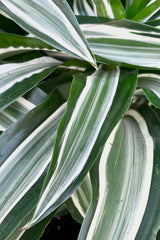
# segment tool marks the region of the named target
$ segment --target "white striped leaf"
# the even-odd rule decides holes
[[[74,219],[78,222],[82,223],[83,219],[84,219],[85,215],[90,203],[91,199],[91,187],[90,176],[88,173],[87,175],[80,186],[79,187],[71,196],[65,203],[66,204],[69,211]]]
[[[5,131],[10,125],[18,120],[23,114],[28,112],[30,110],[35,107],[35,105],[28,101],[24,98],[20,97],[17,101],[12,104],[7,108],[1,112],[0,113],[0,129],[1,131]]]
[[[26,0],[19,0],[18,2],[15,0],[1,0],[0,6],[15,22],[26,30],[31,33],[45,42],[58,49],[85,60],[88,61],[95,66],[96,64],[91,52],[89,48],[86,40],[83,36],[76,19],[69,6],[67,2],[63,0],[40,0],[42,1],[34,0],[30,0],[29,2]]]
[[[115,18],[119,19],[124,18],[126,17],[125,10],[120,0],[92,0],[93,4],[94,2],[94,7],[96,15],[97,16],[104,17]]]
[[[38,50],[44,50],[51,49],[53,48],[49,45],[38,39],[31,37],[22,36],[14,34],[8,33],[1,33],[0,44],[0,59],[4,59],[4,58],[8,57],[21,53],[29,51]]]
[[[42,185],[44,180],[45,174],[43,174],[39,179],[32,187],[9,213],[1,224],[0,227],[0,232],[1,240],[8,240],[8,238],[13,240],[17,240],[17,237],[16,239],[15,234],[18,235],[20,235],[27,230],[27,225],[31,218],[33,213],[32,212],[34,209],[38,200],[39,194],[41,190]]]
[[[99,163],[99,175],[98,173],[99,180],[97,180],[96,175],[92,174],[93,201],[88,211],[79,235],[79,240],[85,239],[86,240],[92,239],[93,240],[99,239],[104,240],[114,240],[121,239],[134,240],[144,214],[148,199],[151,181],[153,164],[153,141],[148,131],[146,123],[140,114],[133,110],[129,110],[126,117],[121,122],[113,131],[107,141]]]
[[[38,219],[38,221],[47,216],[53,209],[58,207],[66,198],[66,193],[71,184],[73,184],[85,166],[92,149],[98,136],[102,126],[109,111],[116,91],[119,79],[119,70],[118,68],[111,71],[104,71],[101,66],[98,71],[87,77],[83,76],[79,77],[79,84],[84,87],[75,104],[75,107],[73,111],[62,138],[60,141],[61,145],[58,144],[55,148],[52,161],[53,163],[57,162],[54,171],[52,170],[53,166],[49,169],[48,177],[33,219],[34,224]],[[84,81],[86,77],[86,85],[84,86]],[[76,90],[80,92],[80,89]]]
[[[102,19],[92,17],[86,18],[88,17],[79,17],[80,26],[85,36],[88,40],[91,49],[95,55],[98,61],[106,63],[122,65],[123,66],[132,66],[140,68],[156,69],[160,69],[160,64],[159,60],[160,56],[160,30],[146,25],[141,24],[126,20],[110,21],[106,18]]]
[[[26,99],[36,105],[40,104],[41,103],[48,97],[47,93],[44,92],[41,88],[37,87],[34,88],[30,91],[28,92],[24,95],[25,99]]]
[[[0,159],[3,163],[7,158],[20,143],[39,125],[44,122],[47,117],[52,114],[57,107],[63,103],[63,99],[60,98],[58,91],[54,91],[48,99],[31,111],[28,111],[33,108],[34,105],[22,98],[18,99],[18,104],[16,100],[16,102],[8,107],[5,111],[6,111],[9,117],[19,118],[16,123],[11,126],[0,138],[0,143],[2,147],[0,147],[1,156]],[[15,240],[15,234],[22,234],[26,229],[25,225],[27,225],[27,223],[31,217],[30,213],[35,208],[43,182],[44,178],[46,174],[46,170],[38,180],[16,205],[9,213],[4,220],[0,226],[0,235],[2,240],[10,239]],[[28,114],[24,114],[25,111]],[[30,218],[28,219],[29,214]],[[0,120],[1,123],[1,117]]]
[[[159,108],[160,108],[160,75],[151,73],[143,73],[145,74],[140,74],[138,77],[138,86],[142,88],[143,88],[145,94],[149,101],[155,106]]]
[[[9,132],[8,136],[5,131],[0,137],[0,142],[3,143],[4,148],[1,152],[1,160],[2,164],[0,168],[0,193],[1,197],[0,202],[0,223],[4,220],[7,215],[26,193],[38,179],[44,171],[51,159],[53,148],[53,144],[55,139],[57,127],[65,109],[65,104],[60,107],[57,111],[53,113],[53,109],[56,109],[52,101],[52,107],[50,101],[55,98],[51,96],[48,101],[46,101],[41,105],[34,110],[30,112],[13,125],[7,131]],[[5,151],[6,146],[4,144],[9,136],[10,135],[11,138],[8,144],[11,145],[11,149],[7,149],[7,154]],[[40,113],[38,116],[37,123],[33,123],[33,116],[39,112]],[[27,124],[32,119],[32,126]],[[48,109],[43,109],[47,103]],[[17,133],[16,140],[13,136]],[[16,130],[19,130],[20,135],[17,134],[19,132]],[[26,123],[28,130],[25,127]],[[42,109],[41,113],[38,111]],[[47,114],[49,116],[46,120]],[[40,120],[42,122],[39,124]],[[23,128],[23,131],[20,129]]]
[[[31,225],[44,218],[65,201],[78,187],[94,162],[97,158],[111,130],[123,115],[127,109],[131,101],[131,97],[135,89],[137,71],[130,72],[124,70],[119,77],[119,69],[114,69],[111,71],[107,71],[100,68],[99,70],[90,76],[86,77],[83,75],[75,78],[73,83],[66,113],[61,123],[59,128],[52,160],[48,174],[46,178],[38,205]],[[87,80],[85,85],[85,79]]]
[[[7,63],[0,65],[0,110],[4,109],[5,108],[19,97],[21,96],[32,88],[39,82],[48,75],[55,70],[56,66],[60,64],[61,62],[50,57],[40,57],[42,58],[37,58],[26,62],[16,63]]]
[[[78,15],[82,15],[93,16],[95,15],[93,9],[93,7],[91,7],[90,1],[86,0],[74,0],[73,3],[73,9],[75,14]]]
[[[160,153],[160,120],[156,112],[155,112],[146,104],[144,104],[137,109],[142,115],[145,119],[149,129],[150,133],[152,136],[154,140],[154,161],[152,179],[149,197],[145,213],[140,227],[135,239],[136,240],[142,239],[143,240],[153,240],[157,239],[158,240],[159,238],[157,234],[159,230],[160,216],[159,206],[160,198],[160,163],[159,159]]]
[[[64,99],[61,95],[58,89],[55,89],[46,100],[35,108],[28,112],[22,116],[14,123],[8,128],[0,138],[0,166],[7,158],[16,148],[22,142],[40,125],[60,106],[64,103]]]

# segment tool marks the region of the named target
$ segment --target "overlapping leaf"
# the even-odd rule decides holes
[[[89,0],[74,0],[73,3],[73,8],[75,15],[82,15],[93,16],[95,15],[93,9],[93,7],[91,5]]]
[[[24,196],[16,205],[10,212],[1,224],[0,227],[0,232],[1,240],[8,240],[8,238],[14,240],[18,239],[14,235],[19,236],[27,230],[27,226],[32,216],[32,212],[34,209],[38,200],[39,194],[41,190],[42,185],[44,180],[45,174],[43,174],[39,179],[33,186]]]
[[[142,239],[143,240],[152,240],[156,239],[158,240],[160,238],[156,238],[157,234],[159,230],[160,214],[160,208],[159,204],[160,200],[160,163],[159,159],[160,149],[160,120],[157,114],[150,107],[145,104],[141,106],[136,109],[142,114],[146,121],[150,132],[154,140],[154,163],[153,170],[152,179],[149,197],[145,213],[140,227],[135,239],[136,240]]]
[[[0,141],[1,145],[0,150],[1,153],[0,158],[1,165],[0,172],[0,193],[1,197],[0,202],[0,209],[1,223],[7,215],[38,179],[44,171],[51,159],[53,149],[53,145],[55,138],[58,124],[63,114],[65,109],[65,105],[62,105],[55,113],[54,111],[57,107],[63,100],[58,98],[57,94],[53,93],[47,100],[36,108],[20,118],[16,123],[11,125],[0,137]]]
[[[147,74],[140,74],[139,77],[138,86],[142,88],[143,88],[144,91],[146,96],[151,103],[155,106],[159,108],[160,108],[160,75],[156,74],[148,73],[149,74],[145,73]]]
[[[80,26],[85,36],[88,40],[91,49],[96,56],[97,60],[101,62],[125,66],[129,66],[141,68],[160,69],[160,65],[159,61],[160,55],[160,30],[149,26],[126,20],[119,20],[111,21],[106,18],[84,17],[79,17]]]
[[[127,13],[127,18],[131,19],[134,18],[137,14],[138,13],[142,10],[151,2],[154,2],[150,0],[133,0],[131,4],[130,4],[128,9],[126,13]],[[157,0],[153,0],[155,1]],[[128,0],[127,2],[129,2]]]
[[[47,49],[52,49],[52,47],[38,39],[32,37],[27,37],[9,33],[1,33],[0,36],[0,59],[4,59],[4,58],[8,57],[21,53],[29,51]]]
[[[85,178],[82,183],[77,190],[71,196],[65,203],[66,204],[69,211],[74,219],[78,222],[82,223],[83,219],[84,219],[85,215],[90,203],[91,199],[91,185],[89,173]]]
[[[7,17],[2,14],[5,13],[0,10],[0,31],[6,33],[11,33],[23,35],[27,34],[24,30],[17,25],[17,24]]]
[[[40,1],[32,0],[28,2],[27,0],[19,0],[18,2],[15,0],[1,0],[0,7],[5,12],[15,21],[26,30],[47,43],[56,48],[63,51],[75,56],[76,57],[84,59],[89,62],[95,66],[95,61],[89,48],[86,40],[83,36],[76,19],[69,6],[67,2],[62,0],[42,0]]]
[[[48,75],[55,70],[56,66],[60,64],[61,62],[52,58],[48,57],[43,57],[35,59],[26,62],[18,63],[7,63],[0,65],[0,110],[4,109],[5,108],[19,97],[21,96],[32,88],[39,82]]]
[[[110,1],[106,0],[105,1],[103,0],[92,0],[94,3],[95,11],[97,16],[104,17],[108,17],[113,19],[117,18],[118,19],[125,18],[126,14],[125,15],[125,10],[120,0],[108,0]]]
[[[46,170],[38,180],[33,186],[16,205],[10,212],[0,226],[0,232],[1,240],[15,240],[19,238],[27,229],[28,222],[29,222],[32,216],[32,212],[34,209],[38,200],[39,194],[40,193],[44,178],[46,174]],[[31,102],[27,101],[23,98],[21,98],[0,113],[3,116],[5,116],[5,120],[15,119],[17,120],[34,107],[34,106]],[[40,110],[38,116],[41,122],[46,117],[47,111],[49,115],[49,109],[51,105],[54,111],[53,104],[58,106],[57,98],[58,101],[58,95],[54,93],[50,100],[50,104],[48,100],[40,106],[36,108]],[[16,124],[11,128],[15,130],[15,134],[16,135],[12,136],[12,131],[7,131],[7,135],[12,142],[15,141],[15,136],[18,143],[18,137],[16,137],[19,129],[21,133],[19,143],[24,137],[22,133],[22,129],[20,129],[21,121],[25,130],[24,131],[27,136],[26,126],[25,128],[25,122],[30,114],[29,113],[23,117],[23,119]],[[28,127],[31,131],[31,122],[33,127],[35,125],[33,121],[37,117],[37,113],[33,109],[32,116],[27,122]],[[5,144],[5,139],[4,135],[2,140],[1,138],[1,144]],[[8,125],[6,125],[4,130],[9,127],[12,122],[10,121]],[[0,126],[3,122],[3,119],[4,118],[0,117]],[[4,147],[4,151],[8,151],[8,146]],[[44,222],[44,225],[40,232],[43,232],[43,229],[47,222]],[[36,91],[36,96],[39,97],[38,93]],[[13,149],[9,149],[11,153]],[[7,146],[9,141],[8,140],[6,144]],[[39,123],[37,120],[37,126]],[[41,234],[38,231],[37,234]],[[49,221],[48,219],[44,221]],[[33,237],[33,232],[32,235]]]
[[[158,13],[158,12],[160,9],[160,4],[159,0],[155,1],[151,4],[143,9],[135,15],[132,19],[132,20],[140,22],[146,22],[148,20],[157,13]]]
[[[0,130],[5,131],[10,125],[18,120],[22,115],[30,110],[36,106],[22,97],[17,100],[17,101],[12,104],[7,108],[1,112],[0,113]]]
[[[127,240],[135,239],[136,234],[144,214],[148,199],[151,181],[153,164],[153,142],[152,138],[149,134],[145,120],[136,112],[132,110],[129,110],[128,114],[114,130],[108,139],[99,163],[99,171],[97,167],[91,171],[98,171],[98,176],[99,180],[97,179],[96,174],[91,174],[92,181],[93,197],[92,203],[88,211],[85,219],[78,240],[100,239],[104,240],[129,239]]]
[[[34,217],[31,225],[42,219],[55,209],[71,195],[81,183],[83,178],[86,174],[98,156],[110,132],[125,112],[131,101],[131,97],[134,91],[136,82],[136,71],[131,72],[123,71],[122,72],[119,80],[119,71],[115,69],[111,71],[105,71],[100,69],[92,75],[87,77],[86,86],[84,81],[86,77],[84,76],[80,76],[75,79],[73,83],[66,113],[61,123],[59,128],[55,147],[52,162],[43,189]],[[127,83],[130,78],[130,84]],[[91,137],[93,141],[89,141]]]

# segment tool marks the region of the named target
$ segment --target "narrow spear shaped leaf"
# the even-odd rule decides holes
[[[132,5],[135,0],[121,0],[122,3],[123,1],[123,5],[124,5],[126,10]]]
[[[64,118],[59,129],[59,134],[57,138],[51,166],[38,204],[32,223],[40,220],[45,217],[65,200],[69,197],[67,193],[72,186],[71,194],[73,192],[77,184],[76,179],[82,171],[86,164],[89,156],[98,137],[99,133],[112,104],[116,92],[119,79],[119,69],[114,69],[111,71],[104,71],[101,66],[98,71],[87,77],[82,75],[77,76],[71,92],[71,96],[68,105],[68,110],[66,115],[67,121]],[[77,94],[73,93],[77,90]],[[86,84],[84,83],[86,78]]]
[[[51,49],[53,48],[49,45],[38,39],[31,37],[22,36],[14,34],[5,33],[1,33],[0,44],[0,59],[3,59],[10,56],[25,52],[27,51],[45,49]]]
[[[116,18],[118,19],[125,18],[126,14],[125,16],[125,11],[123,6],[120,0],[92,0],[94,3],[96,15],[102,17]]]
[[[160,10],[160,1],[158,0],[154,2],[148,6],[143,9],[135,15],[132,19],[133,20],[138,22],[142,22],[142,23],[147,21],[148,20],[155,14]]]
[[[66,113],[60,125],[58,132],[54,154],[48,175],[45,182],[39,204],[36,211],[37,219],[47,215],[68,198],[76,190],[99,155],[110,133],[129,107],[136,86],[137,78],[137,71],[122,71],[120,75],[117,91],[110,109],[108,109],[111,98],[105,106],[104,114],[109,110],[98,135],[95,143],[93,142],[86,143],[88,140],[88,134],[92,134],[95,137],[102,122],[104,115],[100,119],[98,124],[94,127],[90,124],[95,124],[95,123],[100,115],[104,101],[98,101],[100,96],[100,88],[104,83],[113,85],[115,88],[116,80],[115,69],[111,71],[99,71],[91,76],[87,77],[87,84],[85,87],[84,77],[77,76],[73,83]],[[67,128],[71,130],[69,138],[67,140],[67,144],[64,149],[62,147],[65,137],[64,133]],[[78,146],[76,137],[79,133],[81,137],[81,130],[85,132],[85,137],[82,142],[78,141]],[[71,121],[76,115],[77,112],[78,121],[73,122],[73,128],[76,124],[78,125],[76,130],[72,132],[72,128]],[[57,158],[60,156],[59,152],[63,150],[63,158],[61,162],[57,162]],[[107,85],[104,85],[101,98],[106,90]],[[65,151],[68,151],[72,158],[70,163],[70,159],[68,154],[64,155]],[[82,105],[78,105],[78,102],[83,98]],[[112,90],[108,93],[113,94],[114,89],[112,86]],[[89,82],[93,86],[89,88],[88,87]],[[83,129],[83,125],[88,128],[87,130]],[[87,113],[89,117],[85,123]],[[69,148],[69,140],[72,146]],[[53,182],[53,186],[50,192],[50,188]],[[92,105],[91,100],[96,102]],[[90,113],[94,114],[93,118]],[[106,95],[106,99],[110,96]],[[89,101],[89,105],[85,104]],[[90,148],[92,148],[90,153],[89,154]],[[95,79],[99,80],[101,81],[95,81]],[[44,209],[46,212],[42,213]],[[106,74],[108,78],[105,78]],[[94,109],[94,112],[90,111]],[[81,143],[83,147],[80,147]],[[68,183],[68,177],[70,180]],[[51,183],[50,187],[48,183]],[[63,171],[64,175],[61,174]],[[73,140],[71,132],[73,135]],[[101,109],[98,107],[101,106]],[[82,129],[80,130],[81,125]],[[72,149],[72,152],[69,150]]]
[[[158,240],[160,238],[156,238],[157,234],[159,230],[160,216],[160,209],[159,205],[160,199],[160,163],[159,159],[160,153],[160,120],[156,113],[146,104],[141,106],[136,109],[142,114],[146,121],[151,135],[153,136],[154,142],[154,161],[152,179],[149,197],[145,213],[140,227],[135,239],[136,240],[142,239],[143,240],[153,240],[157,239]]]
[[[115,18],[120,19],[122,18],[126,18],[126,13],[124,8],[120,0],[110,0],[110,2],[114,15]]]
[[[9,149],[11,153],[12,151],[11,144],[7,144],[11,142],[13,148],[13,142],[16,143],[14,147],[19,143],[28,135],[26,129],[27,128],[31,132],[33,128],[46,118],[50,114],[50,110],[52,113],[57,106],[62,103],[57,93],[54,90],[54,94],[49,97],[47,101],[39,106],[31,112],[27,113],[27,112],[35,107],[32,103],[23,98],[18,99],[17,101],[1,112],[2,116],[5,116],[6,119],[12,120],[12,118],[18,120],[21,116],[21,119],[5,133],[8,137],[8,140],[5,139],[4,134],[1,140],[1,143],[3,147],[4,152],[9,154]],[[33,186],[16,205],[7,216],[0,226],[0,232],[1,240],[5,240],[8,239],[13,240],[18,239],[14,236],[20,236],[26,229],[26,227],[32,216],[31,212],[32,212],[36,205],[46,173],[46,170]],[[3,124],[3,119],[0,115],[0,126],[2,122]],[[19,139],[18,138],[19,132],[21,133]],[[35,119],[39,120],[34,123]],[[14,130],[15,134],[12,136]],[[8,128],[11,123],[6,127]],[[22,117],[25,113],[25,115],[22,119]],[[2,149],[0,149],[2,155]],[[57,102],[59,98],[59,103]],[[25,131],[25,136],[23,135]],[[22,123],[23,125],[21,129]],[[38,96],[40,95],[35,95]]]
[[[147,74],[140,74],[138,78],[139,79],[138,84],[139,87],[143,88],[145,94],[149,101],[155,106],[159,108],[160,108],[160,75],[156,74],[148,73],[149,74],[145,73]]]
[[[1,52],[1,48],[6,48],[11,47],[11,46],[15,48],[22,47],[32,49],[53,49],[53,47],[47,44],[39,39],[34,38],[32,37],[24,36],[8,33],[1,33],[0,44],[0,50]],[[6,50],[7,52],[7,49]]]
[[[94,5],[94,10],[96,14],[96,16],[101,17],[105,17],[114,18],[114,15],[110,4],[108,0],[104,2],[103,0],[94,0],[92,1]]]
[[[28,108],[32,109],[32,110],[28,112],[18,119],[18,121],[11,125],[9,129],[8,128],[0,138],[0,166],[8,157],[29,135],[51,115],[52,115],[55,110],[64,103],[64,99],[61,96],[58,90],[54,90],[50,95],[44,102],[33,109],[31,108],[33,108],[33,103],[31,106],[27,106],[27,109]],[[10,116],[10,111],[9,114]]]
[[[146,24],[157,28],[160,28],[160,19],[156,19],[156,20],[147,21]]]
[[[34,108],[36,106],[22,97],[17,100],[17,101],[12,104],[7,108],[1,112],[0,113],[0,129],[3,131],[5,131],[11,124],[15,122],[22,116],[30,110]]]
[[[150,0],[133,0],[132,3],[128,9],[126,13],[127,14],[127,18],[130,19],[131,19],[138,13],[148,5],[146,4],[148,4],[152,1]]]
[[[160,69],[160,64],[158,60],[160,57],[160,30],[156,28],[126,20],[111,21],[106,18],[86,17],[79,17],[80,26],[85,36],[88,40],[90,47],[95,55],[97,59],[97,61],[106,63],[122,65],[123,66],[132,66],[140,68],[156,69]]]
[[[108,139],[101,157],[99,164],[99,180],[91,173],[92,181],[93,201],[87,213],[86,218],[89,221],[84,220],[84,224],[81,229],[79,240],[99,239],[104,240],[128,239],[129,240],[134,239],[142,219],[148,199],[151,181],[153,164],[153,142],[152,138],[149,134],[145,120],[136,112],[132,110],[129,110],[127,116],[121,121],[120,125],[115,128]]]
[[[15,235],[21,235],[27,228],[28,223],[30,220],[32,216],[33,212],[32,212],[34,209],[38,200],[39,194],[41,190],[42,185],[44,180],[45,175],[44,173],[32,187],[17,204],[10,212],[1,224],[0,227],[0,232],[1,240],[5,240],[9,238],[13,240],[16,240]]]
[[[82,223],[83,219],[84,219],[85,215],[90,203],[91,199],[91,185],[89,173],[85,178],[81,185],[79,187],[71,196],[65,203],[66,204],[69,211],[74,219],[78,222]]]
[[[2,222],[8,214],[18,202],[32,186],[34,184],[44,171],[51,159],[52,153],[53,144],[55,139],[57,127],[65,109],[65,105],[62,105],[55,113],[54,111],[57,105],[57,99],[56,104],[52,101],[56,95],[52,94],[46,101],[26,115],[21,118],[5,132],[0,136],[1,147],[0,148],[1,155],[0,179],[0,222]],[[10,146],[8,150],[7,145]],[[35,118],[36,115],[37,121]]]
[[[73,9],[75,14],[78,15],[82,15],[93,16],[95,15],[93,9],[93,7],[91,5],[89,0],[74,0],[73,3]]]
[[[61,62],[52,58],[48,57],[43,57],[35,59],[26,62],[20,63],[9,63],[0,65],[0,110],[4,109],[5,108],[19,97],[21,96],[32,88],[39,82],[48,75],[55,70],[56,66],[60,64]]]
[[[95,61],[89,48],[86,40],[83,36],[76,19],[74,15],[67,2],[63,0],[43,0],[39,1],[35,0],[30,0],[29,2],[26,0],[19,0],[18,2],[15,0],[1,0],[0,8],[4,11],[19,25],[24,28],[28,32],[33,34],[47,43],[56,48],[63,51],[75,56],[79,58],[79,57],[88,61],[95,66]]]

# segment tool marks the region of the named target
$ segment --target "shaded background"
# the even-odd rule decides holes
[[[71,216],[70,214],[69,214],[61,216],[55,217],[51,221],[46,228],[44,233],[40,239],[41,240],[77,240],[77,239],[81,225],[74,220]]]

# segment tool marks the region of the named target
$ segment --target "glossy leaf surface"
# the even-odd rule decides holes
[[[152,0],[133,0],[131,5],[130,6],[127,11],[127,18],[131,19],[137,15],[137,13],[138,13],[148,5],[151,1]]]
[[[142,239],[143,240],[150,240],[159,239],[157,235],[158,231],[159,231],[160,213],[160,208],[159,204],[160,198],[160,170],[159,172],[160,166],[159,156],[160,152],[160,136],[159,132],[160,126],[160,120],[156,112],[153,111],[150,107],[145,104],[137,108],[141,115],[145,118],[150,132],[154,140],[154,161],[152,179],[149,197],[145,213],[140,227],[135,239],[136,240]]]
[[[0,142],[4,144],[0,146],[4,146],[1,151],[1,163],[0,174],[1,184],[0,191],[2,196],[0,201],[1,223],[7,215],[18,202],[32,186],[38,179],[44,171],[51,159],[53,149],[53,145],[58,124],[63,115],[65,109],[65,105],[63,105],[55,112],[52,111],[56,108],[55,107],[52,101],[55,98],[52,95],[50,98],[35,109],[30,112],[25,116],[25,115],[21,118],[19,120],[0,136]],[[31,119],[42,109],[41,115],[39,114],[39,119],[34,123],[35,119],[32,123],[32,128],[31,125]],[[48,103],[52,105],[48,105],[48,109],[43,108]],[[14,136],[16,136],[17,140],[16,142]],[[7,145],[11,147],[8,150]],[[4,145],[5,141],[8,144]],[[30,123],[28,126],[28,119]],[[8,130],[9,134],[6,134]],[[17,176],[15,180],[15,175]]]
[[[107,17],[115,19],[118,19],[125,18],[126,14],[125,16],[125,10],[120,0],[93,0],[95,8],[96,15],[100,17]]]
[[[8,63],[0,65],[0,110],[4,109],[5,108],[14,101],[32,88],[44,78],[54,71],[57,65],[59,65],[61,62],[52,58],[48,57],[43,57],[35,59],[26,62],[18,63]]]
[[[138,13],[137,14],[137,15],[132,18],[132,20],[140,22],[146,22],[148,20],[155,14],[160,10],[160,4],[159,0],[155,1],[151,4],[143,9]]]
[[[160,57],[160,30],[149,26],[126,20],[119,20],[111,21],[106,18],[84,17],[79,17],[80,26],[85,36],[88,40],[91,49],[95,55],[97,59],[97,61],[110,64],[116,64],[129,67],[129,66],[141,68],[156,69],[160,69],[160,65],[158,60]]]
[[[92,173],[91,175],[92,179],[93,201],[88,211],[78,239],[82,240],[83,239],[102,239],[106,240],[113,239],[126,239],[133,240],[135,237],[142,219],[148,199],[151,181],[153,164],[153,141],[148,131],[147,126],[143,118],[136,112],[132,110],[129,110],[126,117],[121,121],[120,125],[115,128],[108,139],[101,157],[99,164],[99,181]]]
[[[82,223],[83,220],[85,216],[87,210],[90,204],[91,198],[91,183],[89,173],[85,178],[82,183],[79,187],[71,196],[65,203],[66,204],[69,211],[74,219],[78,222]]]
[[[114,101],[110,99],[108,103],[104,104],[108,97],[107,90],[112,84],[112,90],[109,94],[113,94],[118,75],[118,70],[115,69],[111,71],[102,71],[100,68],[97,73],[87,77],[86,86],[84,80],[84,76],[80,77],[77,76],[71,90],[71,94],[69,99],[67,111],[63,119],[59,128],[54,152],[52,162],[43,190],[32,224],[47,215],[70,196],[80,184],[102,149],[107,138],[111,131],[127,109],[131,101],[131,98],[135,88],[136,82],[136,70],[131,73],[125,71],[121,73],[118,86],[114,97]],[[99,124],[92,127],[92,121],[96,122],[101,114],[103,111],[103,116],[100,117]],[[96,142],[88,142],[92,133]],[[85,138],[80,142],[82,133],[85,133]],[[92,112],[88,106],[88,102],[93,108]],[[84,104],[79,105],[80,101],[84,101]],[[77,121],[73,121],[75,117],[78,117]],[[102,122],[102,129],[99,129]],[[102,81],[97,81],[99,77]],[[105,105],[105,110],[101,111]],[[62,184],[63,188],[58,188]],[[130,78],[130,84],[127,83]],[[99,107],[94,108],[98,104]],[[74,128],[77,124],[77,129]],[[71,151],[66,149],[73,149]],[[112,105],[109,107],[110,102]],[[86,127],[89,129],[86,131]],[[65,153],[66,150],[68,154]]]
[[[156,74],[148,73],[149,74],[145,73],[147,74],[140,74],[139,77],[138,86],[142,88],[143,88],[144,91],[146,96],[151,103],[155,106],[159,108],[160,108],[160,75]]]
[[[93,10],[93,6],[91,4],[89,0],[74,0],[73,3],[73,8],[75,15],[84,15],[93,16],[95,15]]]
[[[84,59],[89,62],[95,66],[95,62],[92,55],[87,42],[83,36],[76,19],[69,6],[67,2],[63,0],[40,0],[42,1],[33,0],[29,1],[25,0],[19,0],[18,2],[15,0],[1,0],[0,8],[4,11],[17,23],[27,31],[31,33],[45,42],[58,49],[68,53],[76,57]]]
[[[38,39],[32,37],[27,37],[9,33],[1,33],[0,44],[0,59],[2,59],[18,54],[29,51],[44,49],[51,49],[53,48],[49,45]]]

